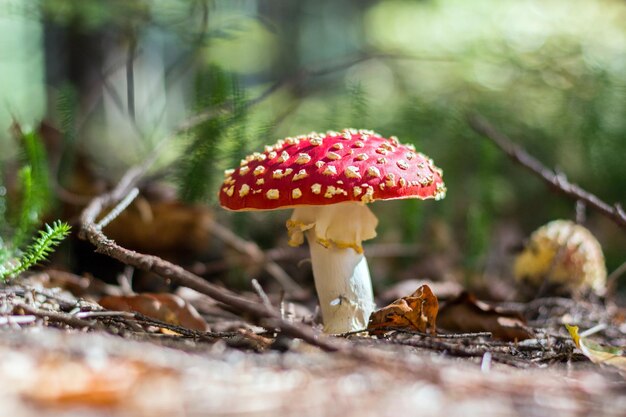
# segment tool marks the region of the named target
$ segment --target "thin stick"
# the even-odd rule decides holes
[[[133,187],[129,192],[108,214],[97,223],[96,222],[96,226],[100,229],[105,227],[112,221],[116,218],[135,200],[139,193],[139,189],[137,187]]]
[[[393,331],[397,333],[407,334],[411,335],[434,338],[453,339],[461,339],[482,338],[480,337],[491,338],[493,333],[489,332],[458,333],[449,333],[440,334],[442,333],[431,334],[412,330],[408,330],[400,328],[394,327],[385,327],[376,329],[376,331]],[[368,329],[364,329],[360,330],[344,333],[340,334],[339,336],[348,336],[368,332]]]
[[[260,284],[257,279],[253,278],[251,281],[251,283],[253,287],[259,296],[264,305],[269,309],[274,309],[274,307],[271,302],[268,296],[265,292]]]
[[[588,192],[577,185],[569,182],[564,175],[560,175],[544,166],[541,162],[529,154],[519,146],[515,144],[505,135],[494,128],[486,119],[479,115],[473,115],[469,117],[469,125],[476,132],[488,138],[513,160],[529,170],[534,174],[543,180],[555,190],[577,201],[583,201],[587,206],[596,210],[614,222],[626,231],[626,213],[619,203],[612,205],[605,202],[595,195]]]
[[[97,324],[96,322],[88,321],[78,318],[76,316],[65,313],[41,310],[23,303],[20,303],[15,306],[21,309],[32,315],[49,320],[50,321],[68,325],[77,328],[93,328]]]

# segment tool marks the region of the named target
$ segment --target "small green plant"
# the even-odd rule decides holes
[[[4,264],[0,265],[0,279],[4,280],[17,275],[29,269],[47,258],[52,252],[68,235],[70,231],[70,226],[63,222],[57,221],[50,225],[46,224],[44,229],[39,231],[37,236],[33,237],[30,245],[23,251],[18,259],[13,259],[9,258]]]
[[[37,232],[43,213],[50,208],[50,192],[46,154],[40,139],[35,133],[23,133],[16,128],[19,146],[21,151],[20,160],[22,167],[18,173],[20,193],[19,201],[11,205],[7,198],[7,191],[0,178],[0,281],[16,276],[46,259],[70,232],[70,226],[63,222],[57,221]]]

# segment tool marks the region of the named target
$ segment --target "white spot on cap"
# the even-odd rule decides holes
[[[320,160],[319,160],[315,162],[315,166],[318,168],[321,168],[325,163],[324,161]]]
[[[351,146],[358,148],[363,148],[364,146],[364,142],[362,141],[355,141],[353,145]]]
[[[263,153],[258,153],[258,151],[254,157],[254,159],[255,159],[260,162],[265,161],[267,159],[267,155],[266,155]]]
[[[246,166],[241,167],[239,170],[239,175],[244,176],[242,175],[246,175],[250,170],[250,167],[246,165]]]
[[[326,156],[328,159],[333,160],[337,160],[341,158],[341,156],[337,153],[330,151],[329,151]]]
[[[380,164],[387,164],[387,162],[388,162],[386,158],[382,157],[381,157],[377,159],[377,163]]]
[[[405,170],[407,170],[409,168],[409,164],[406,161],[402,160],[398,160],[396,163],[399,168]]]
[[[359,153],[355,158],[355,160],[359,161],[363,161],[368,159],[368,155],[365,153]]]
[[[387,149],[380,147],[376,149],[375,152],[382,155],[386,155],[389,151]]]
[[[380,170],[376,167],[374,166],[370,166],[367,171],[367,174],[372,177],[375,177],[380,178],[381,176]]]
[[[234,186],[230,186],[226,191],[226,193],[229,197],[233,197],[232,196],[234,192]]]
[[[302,193],[300,189],[298,188],[294,188],[291,194],[293,199],[297,199],[301,197],[302,195]]]
[[[387,187],[393,187],[396,185],[395,180],[395,174],[391,173],[389,173],[385,176],[386,180],[385,183]]]
[[[332,145],[332,148],[336,150],[340,150],[344,148],[343,144],[341,143],[336,143]]]
[[[276,151],[272,151],[268,153],[268,158],[271,159],[272,159],[276,158],[277,154],[277,152]]]
[[[336,167],[331,165],[327,165],[322,173],[327,176],[336,175],[337,173]]]
[[[246,184],[243,184],[240,189],[239,192],[239,196],[242,197],[246,196],[250,191],[250,186]]]
[[[367,186],[367,189],[365,193],[361,198],[361,201],[365,203],[368,203],[373,201],[374,200],[373,196],[374,194],[374,190],[372,186]]]
[[[226,178],[232,175],[235,171],[234,169],[228,169],[224,171],[224,177]]]
[[[398,182],[401,187],[403,187],[407,185],[407,181],[403,178],[401,177]]]
[[[346,177],[351,178],[361,178],[361,175],[359,171],[359,168],[355,166],[349,166],[345,168],[344,173]]]
[[[318,146],[322,144],[323,142],[324,141],[320,138],[316,137],[309,139],[309,143],[313,146]]]
[[[321,190],[321,184],[317,183],[316,183],[311,186],[312,193],[313,192],[315,194],[320,194]]]
[[[362,191],[361,187],[357,186],[353,187],[353,193],[354,197],[355,197],[359,196],[362,192]]]
[[[273,200],[278,199],[280,194],[278,189],[271,189],[266,192],[266,197],[271,200]]]
[[[272,176],[275,179],[280,179],[289,175],[293,172],[293,169],[292,168],[288,168],[283,171],[282,169],[277,169],[273,171]]]
[[[386,142],[384,142],[380,144],[380,148],[387,150],[389,152],[394,152],[395,150],[395,148],[390,144]]]
[[[264,180],[263,178],[260,178],[256,180],[256,184],[259,185],[263,185],[265,181]]]
[[[264,173],[266,169],[263,165],[260,165],[256,167],[253,172],[254,175],[257,176],[264,174]]]
[[[289,159],[289,154],[287,151],[283,151],[280,156],[276,161],[280,163],[287,161],[288,157]]]
[[[326,191],[324,195],[325,198],[331,198],[335,195],[344,194],[342,195],[347,195],[347,193],[344,189],[330,185],[328,185]]]
[[[293,176],[292,181],[295,181],[308,177],[309,174],[307,173],[305,169],[301,169],[300,171]]]
[[[295,161],[295,163],[302,165],[307,163],[311,160],[311,156],[305,153],[300,153]]]

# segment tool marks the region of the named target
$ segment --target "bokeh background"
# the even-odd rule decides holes
[[[575,203],[551,192],[528,172],[509,161],[493,144],[473,132],[467,122],[467,114],[481,114],[537,158],[608,202],[626,203],[626,2],[614,0],[474,1],[342,0],[194,0],[0,0],[0,162],[4,171],[2,194],[9,192],[18,149],[10,129],[13,122],[40,132],[50,152],[53,182],[80,195],[76,182],[91,182],[89,191],[115,183],[128,167],[139,164],[159,145],[159,159],[150,173],[152,181],[171,184],[181,202],[206,206],[220,223],[266,250],[286,248],[284,224],[290,213],[226,213],[218,207],[215,196],[225,168],[235,164],[244,155],[285,136],[350,127],[372,129],[414,145],[443,169],[449,196],[441,202],[401,201],[372,205],[380,219],[379,236],[367,249],[377,290],[408,277],[449,280],[485,290],[495,297],[507,298],[511,254],[531,231],[554,218],[575,218]],[[603,244],[610,272],[626,260],[624,232],[592,211],[587,213],[586,223]],[[192,115],[209,111],[216,116],[160,145],[161,141]],[[280,263],[298,281],[307,282],[308,268],[285,257]],[[207,259],[220,259],[221,245],[208,244],[199,251]],[[234,264],[220,278],[236,283],[246,279]],[[61,197],[49,216],[70,216]],[[78,255],[67,257],[71,269]],[[164,222],[150,227],[171,228]]]

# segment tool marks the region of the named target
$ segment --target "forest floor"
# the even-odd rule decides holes
[[[547,299],[511,306],[534,318],[528,322],[535,336],[520,342],[501,341],[484,334],[448,335],[390,331],[381,336],[357,335],[327,339],[340,342],[343,348],[333,353],[278,332],[269,332],[220,309],[218,303],[198,293],[181,292],[207,321],[212,331],[195,331],[134,313],[104,310],[96,304],[74,296],[70,290],[47,285],[41,274],[0,289],[0,355],[1,410],[5,416],[202,416],[213,415],[244,416],[380,416],[391,415],[450,416],[544,416],[623,415],[626,404],[626,383],[616,367],[593,364],[576,347],[560,322],[563,317],[595,321],[608,310],[604,307],[562,299]],[[604,343],[621,344],[620,332],[608,329],[601,336]]]

